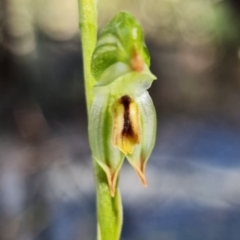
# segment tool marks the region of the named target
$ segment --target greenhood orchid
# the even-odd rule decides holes
[[[120,12],[104,27],[99,36],[95,50],[92,57],[92,73],[96,81],[93,91],[94,96],[90,111],[90,119],[89,131],[91,148],[95,160],[105,172],[112,197],[114,196],[119,173],[125,157],[126,157],[139,176],[144,186],[147,186],[145,172],[146,164],[154,146],[156,131],[156,115],[154,106],[147,90],[156,78],[149,69],[150,63],[149,53],[144,42],[143,33],[141,26],[135,18],[127,12]]]

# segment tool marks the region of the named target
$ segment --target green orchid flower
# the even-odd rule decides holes
[[[111,195],[114,196],[119,173],[125,157],[126,157],[139,176],[144,186],[147,186],[145,172],[146,164],[154,146],[156,131],[156,115],[154,106],[147,90],[156,78],[149,69],[150,63],[149,53],[144,42],[143,32],[141,26],[135,18],[127,12],[120,12],[104,27],[99,36],[95,50],[92,57],[92,63],[91,67],[93,75],[97,81],[93,90],[94,96],[90,111],[90,122],[89,127],[90,143],[94,158],[106,174]]]

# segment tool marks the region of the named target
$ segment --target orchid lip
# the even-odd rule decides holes
[[[139,110],[137,105],[135,101],[128,95],[124,95],[116,101],[113,105],[112,115],[113,117],[113,126],[112,143],[114,147],[118,147],[124,154],[132,154],[134,150],[135,145],[140,143],[141,139],[141,126],[140,121]]]

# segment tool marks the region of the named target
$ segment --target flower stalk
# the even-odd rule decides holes
[[[97,202],[97,224],[98,240],[119,240],[120,238],[122,223],[122,206],[120,193],[118,190],[114,197],[111,196],[110,190],[108,186],[108,181],[106,175],[104,171],[97,162],[97,161],[93,159],[94,172],[95,174]],[[91,66],[92,54],[94,50],[96,45],[97,35],[97,0],[78,0],[79,6],[79,21],[80,35],[82,43],[82,47],[84,66],[84,74],[85,90],[87,106],[88,118],[89,120],[90,116],[89,115],[91,106],[93,101],[93,87],[95,84],[95,79],[91,73]]]

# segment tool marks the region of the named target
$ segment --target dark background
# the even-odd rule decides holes
[[[152,61],[151,70],[158,78],[149,91],[156,106],[158,118],[158,129],[156,146],[147,167],[148,188],[143,188],[134,171],[126,161],[121,172],[120,181],[124,210],[124,222],[122,240],[240,240],[240,53],[240,1],[194,0],[180,0],[119,1],[101,0],[99,4],[99,24],[100,28],[119,11],[124,10],[131,11],[143,25]],[[84,95],[83,74],[81,52],[78,30],[77,0],[1,0],[0,5],[0,240],[95,240],[95,193],[90,152],[87,137],[87,122]]]

